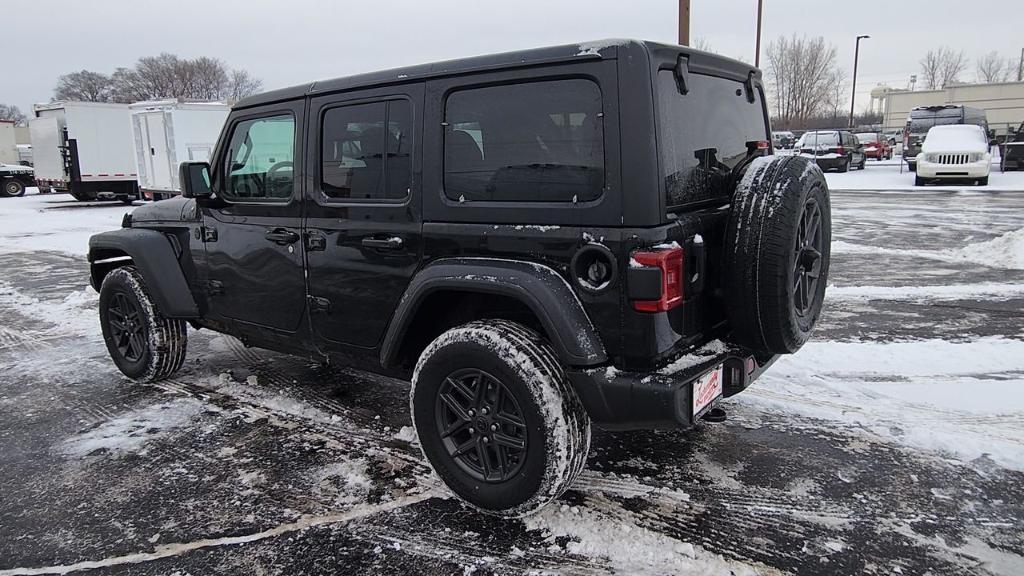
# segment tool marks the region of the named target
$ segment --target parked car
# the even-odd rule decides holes
[[[909,114],[904,133],[903,157],[911,171],[916,171],[916,159],[921,151],[921,145],[925,136],[931,127],[941,125],[972,124],[979,126],[988,134],[988,126],[986,112],[981,109],[956,105],[938,105],[913,108]]]
[[[991,143],[985,130],[979,126],[966,124],[962,125],[945,125],[935,126],[929,129],[916,160],[917,166],[915,181],[916,186],[922,186],[931,181],[947,179],[973,180],[980,185],[987,185],[990,171],[991,157],[989,151]]]
[[[858,140],[851,132],[834,130],[805,132],[796,145],[800,155],[813,160],[823,171],[834,170],[841,172],[846,172],[852,167],[864,169],[866,162],[866,158],[863,147]]]
[[[5,164],[0,164],[0,196],[7,197],[13,197],[25,195],[26,187],[34,185],[34,172],[33,168],[21,165]]]
[[[788,149],[793,148],[796,141],[796,138],[792,131],[772,131],[772,140],[775,148]]]
[[[1001,171],[1010,171],[1021,170],[1024,165],[1024,122],[1021,123],[1013,137],[1002,145],[1001,166]]]
[[[116,366],[131,379],[149,381],[169,377],[184,364],[188,325],[234,335],[249,344],[410,379],[411,418],[426,459],[457,496],[483,511],[507,515],[527,514],[561,494],[585,467],[592,423],[607,429],[683,428],[727,416],[716,400],[744,391],[777,357],[800,349],[818,320],[828,278],[831,230],[828,187],[820,170],[804,157],[772,157],[761,73],[747,64],[678,46],[632,41],[610,41],[514,52],[316,82],[247,98],[234,105],[209,162],[186,162],[179,167],[182,196],[138,207],[123,220],[123,228],[91,237],[88,256],[106,347]]]
[[[875,132],[864,132],[855,134],[859,142],[863,147],[864,156],[879,160],[892,159],[893,151],[888,139],[883,134]]]

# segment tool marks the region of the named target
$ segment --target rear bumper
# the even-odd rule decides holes
[[[690,428],[714,402],[697,414],[692,414],[693,386],[698,378],[719,365],[723,365],[723,397],[729,397],[743,391],[767,369],[779,356],[757,360],[752,353],[741,348],[731,348],[726,351],[705,356],[687,356],[683,362],[687,367],[673,372],[668,368],[651,372],[622,372],[610,367],[589,368],[569,371],[568,376],[593,422],[605,430],[620,430]],[[753,360],[753,369],[748,371],[747,360]]]

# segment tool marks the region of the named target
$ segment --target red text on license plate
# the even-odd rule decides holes
[[[723,376],[723,367],[720,365],[711,371],[703,375],[693,382],[693,414],[695,416],[703,409],[722,394],[723,386],[722,380]]]

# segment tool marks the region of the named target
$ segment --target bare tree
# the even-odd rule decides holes
[[[263,85],[262,80],[254,77],[246,70],[239,69],[232,71],[229,80],[228,91],[226,95],[229,102],[233,103],[246,97],[255,94],[261,90]]]
[[[170,53],[163,53],[159,55],[140,58],[132,68],[118,68],[109,76],[93,72],[83,71],[62,76],[55,91],[55,98],[81,100],[127,102],[164,98],[176,98],[188,100],[213,100],[224,99],[234,101],[254,93],[262,87],[262,82],[244,70],[232,70],[221,60],[208,57],[184,59]]]
[[[8,120],[13,122],[18,125],[23,125],[27,122],[27,118],[17,106],[0,103],[0,120]]]
[[[926,89],[939,89],[957,82],[961,73],[966,71],[968,64],[967,57],[963,51],[955,52],[947,47],[941,47],[937,50],[930,50],[920,62],[922,68],[923,82]]]
[[[707,52],[714,52],[710,44],[705,37],[698,36],[693,39],[690,44],[690,47],[697,50]]]
[[[54,100],[63,100],[97,102],[106,102],[110,100],[112,91],[112,82],[111,77],[101,73],[85,70],[60,76],[54,91]]]
[[[846,92],[847,87],[846,78],[846,72],[840,68],[836,68],[833,73],[832,77],[829,81],[831,85],[831,89],[829,93],[829,106],[832,110],[832,115],[833,121],[839,117],[841,109],[845,110],[848,100]]]
[[[835,102],[836,84],[842,84],[844,74],[839,70],[836,60],[837,48],[826,43],[823,37],[811,38],[794,35],[788,38],[783,35],[767,45],[767,76],[769,81],[771,98],[776,112],[775,116],[784,126],[803,127],[809,118],[830,111],[829,106]]]
[[[1012,63],[1005,59],[999,56],[997,52],[992,51],[976,61],[977,81],[984,83],[992,83],[1005,82],[1009,80],[1013,71]]]

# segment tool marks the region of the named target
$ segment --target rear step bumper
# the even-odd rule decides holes
[[[692,365],[670,374],[665,370],[649,372],[623,372],[610,367],[591,368],[568,371],[568,375],[591,419],[598,426],[607,430],[624,430],[688,428],[716,403],[710,403],[698,414],[692,414],[693,385],[698,378],[719,365],[723,365],[723,393],[721,397],[729,397],[742,391],[761,375],[779,356],[772,356],[763,361],[756,360],[753,353],[739,348],[731,348],[727,351],[704,357],[696,357]],[[753,360],[753,370],[748,371],[748,360]]]

